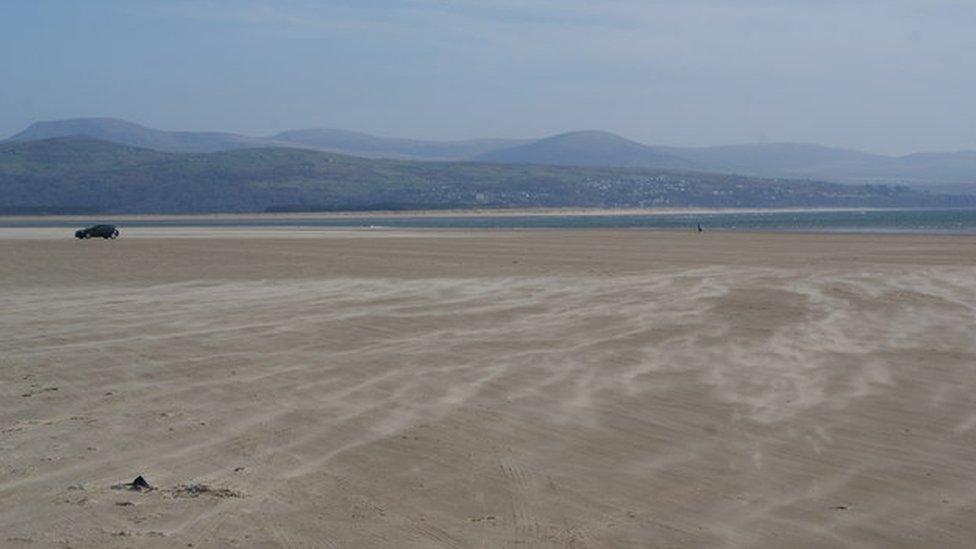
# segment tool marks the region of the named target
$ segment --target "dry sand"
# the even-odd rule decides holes
[[[976,527],[976,238],[620,231],[273,231],[270,238],[246,230],[154,231],[158,237],[81,242],[16,231],[0,234],[0,546],[319,547],[972,547]],[[111,487],[142,474],[158,489],[143,494]]]

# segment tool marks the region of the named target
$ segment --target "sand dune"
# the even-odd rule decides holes
[[[376,231],[322,232],[327,238],[254,239],[250,236],[75,242],[19,238],[0,240],[6,262],[0,268],[0,545],[376,547],[921,546],[968,547],[976,536],[976,273],[972,238],[654,233],[641,231],[399,232],[393,240]],[[111,488],[140,473],[159,489],[145,494]],[[190,484],[208,485],[213,492],[186,490]]]

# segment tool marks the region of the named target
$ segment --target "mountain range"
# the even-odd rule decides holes
[[[422,160],[467,160],[495,150],[525,144],[527,140],[505,139],[482,139],[450,142],[417,140],[379,137],[359,132],[325,128],[292,130],[265,137],[256,137],[224,132],[193,132],[160,130],[113,118],[82,118],[37,122],[7,140],[12,141],[28,141],[61,137],[84,136],[115,143],[167,152],[215,152],[258,147],[291,147],[342,153],[369,158],[396,158]]]
[[[594,207],[935,207],[958,206],[976,207],[976,196],[954,196],[885,185],[847,185],[815,181],[766,179],[734,175],[628,167],[531,165],[481,162],[445,162],[366,158],[298,148],[274,147],[250,147],[206,153],[167,152],[109,142],[82,136],[0,142],[0,215],[49,214],[182,213],[393,210],[460,208]]]
[[[363,133],[333,129],[309,129],[288,131],[269,136],[258,137],[218,132],[176,132],[160,130],[113,118],[83,118],[36,123],[7,140],[15,142],[74,136],[86,136],[114,143],[166,152],[199,153],[254,148],[283,147],[335,152],[362,157],[430,161],[465,161],[489,163],[567,166],[620,167],[683,170],[780,178],[815,179],[839,183],[908,185],[942,192],[976,192],[976,151],[918,153],[904,156],[888,156],[810,144],[784,143],[738,145],[715,147],[677,147],[649,146],[603,131],[576,131],[534,140],[502,139],[480,139],[461,141],[435,141],[379,137]]]

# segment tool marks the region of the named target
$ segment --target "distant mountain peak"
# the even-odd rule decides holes
[[[23,131],[10,138],[11,141],[25,141],[75,136],[85,136],[114,143],[169,152],[210,152],[267,145],[267,143],[259,139],[229,133],[209,132],[174,132],[159,130],[116,118],[104,117],[95,117],[36,122]]]
[[[634,142],[617,134],[603,130],[593,129],[586,129],[582,130],[576,130],[564,132],[550,136],[546,139],[565,139],[588,138],[601,138]]]
[[[88,135],[96,138],[90,133],[98,133],[128,131],[156,131],[141,125],[116,118],[106,117],[90,117],[86,118],[77,118],[58,120],[48,120],[35,122],[9,139],[13,141],[22,141],[60,137],[65,137],[69,135]]]
[[[597,130],[583,130],[557,134],[524,145],[493,151],[481,156],[478,160],[496,163],[595,166],[643,167],[679,169],[693,169],[695,164],[679,157],[608,132]]]

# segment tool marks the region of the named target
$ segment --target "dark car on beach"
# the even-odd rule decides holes
[[[75,237],[79,239],[86,239],[95,237],[99,237],[107,239],[115,239],[120,235],[119,230],[114,225],[100,224],[75,231]]]

